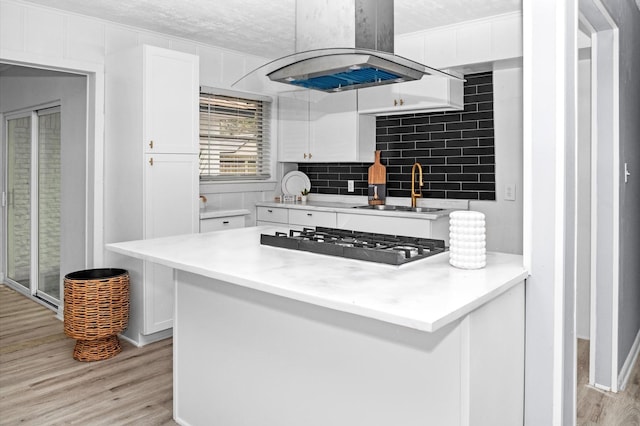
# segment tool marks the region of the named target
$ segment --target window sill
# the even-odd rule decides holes
[[[258,192],[275,191],[278,182],[273,180],[257,180],[255,181],[230,181],[208,182],[200,182],[199,186],[200,188],[200,193],[224,193],[247,192]]]

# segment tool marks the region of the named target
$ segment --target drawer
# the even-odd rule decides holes
[[[293,225],[297,225],[314,227],[318,226],[325,227],[336,227],[336,213],[323,211],[309,210],[291,209],[289,212],[289,223]]]
[[[200,232],[208,232],[229,229],[241,228],[245,226],[245,220],[244,216],[231,216],[229,217],[223,217],[203,219],[200,220]]]
[[[279,223],[288,224],[288,209],[284,208],[268,207],[261,207],[257,207],[257,221]]]
[[[431,238],[431,230],[432,220],[398,217],[380,216],[357,214],[352,214],[340,213],[337,218],[338,228],[367,232],[382,233],[384,234],[409,236],[427,238]]]

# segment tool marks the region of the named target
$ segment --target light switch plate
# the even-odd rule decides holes
[[[509,184],[505,185],[504,199],[510,201],[515,201],[516,199],[516,185],[514,184]]]
[[[348,180],[348,192],[354,192],[354,180]]]

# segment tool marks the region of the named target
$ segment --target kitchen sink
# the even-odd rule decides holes
[[[377,210],[386,211],[397,211],[416,212],[429,213],[436,212],[444,210],[440,208],[418,207],[401,206],[391,205],[363,205],[361,206],[354,206],[354,208],[363,209]]]

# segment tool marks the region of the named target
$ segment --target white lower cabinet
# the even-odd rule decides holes
[[[257,225],[281,225],[290,226],[297,229],[304,227],[336,227],[336,212],[321,211],[313,208],[307,209],[280,207],[261,207],[260,205],[257,209]]]
[[[444,239],[448,246],[448,217],[441,218],[434,220],[415,218],[383,216],[342,213],[337,213],[337,226],[338,228],[395,235],[411,236],[425,238],[431,238]]]
[[[142,334],[147,335],[173,328],[174,282],[173,269],[166,266],[160,265],[150,262],[144,262],[143,266],[144,284],[143,290],[144,294],[144,314]]]
[[[232,229],[241,228],[245,226],[245,222],[244,215],[240,216],[236,216],[220,217],[204,219],[200,219],[200,233]]]
[[[310,227],[327,227],[336,228],[336,213],[323,211],[292,209],[289,212],[289,224],[294,225]]]
[[[267,225],[282,224],[287,225],[289,222],[289,208],[273,207],[266,207],[258,206],[257,209],[257,225]]]
[[[281,225],[297,229],[304,227],[328,227],[366,232],[440,239],[448,246],[449,242],[449,217],[445,216],[435,219],[427,219],[417,214],[413,217],[398,217],[376,214],[349,213],[325,211],[312,208],[286,207],[277,207],[257,206],[257,225]]]

